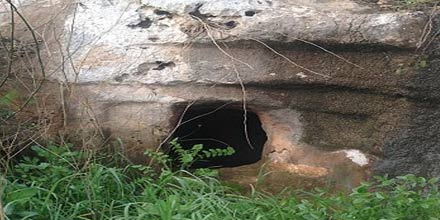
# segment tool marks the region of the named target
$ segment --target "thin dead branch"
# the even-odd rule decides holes
[[[301,65],[300,65],[293,61],[289,58],[282,54],[277,51],[262,41],[254,38],[249,38],[247,39],[252,40],[259,43],[277,55],[281,57],[287,61],[294,66],[299,68],[316,75],[326,78],[330,78],[330,76],[323,74],[317,72],[309,69]]]
[[[304,43],[308,44],[324,51],[325,52],[330,54],[342,60],[347,63],[357,67],[361,69],[365,69],[365,68],[359,65],[354,63],[343,57],[321,46],[312,42],[297,38],[294,38],[295,40],[300,41]]]
[[[9,78],[11,74],[13,62],[14,46],[15,36],[15,19],[14,12],[12,4],[10,7],[11,15],[11,23],[10,42],[10,47],[8,50],[8,63],[7,70],[6,74],[0,83],[0,88],[3,87],[6,82]]]
[[[37,58],[41,73],[41,79],[36,87],[30,95],[24,102],[20,107],[19,109],[15,111],[7,117],[4,119],[7,120],[15,116],[16,114],[24,109],[37,94],[42,88],[44,83],[46,79],[46,75],[45,68],[42,58],[41,53],[39,46],[39,42],[37,38],[35,30],[33,29],[31,25],[24,16],[10,0],[6,0],[10,5],[11,6],[11,10],[15,12],[20,18],[22,20],[26,27],[30,32],[33,40],[36,46],[36,52]]]
[[[434,17],[438,16],[438,11],[437,13],[438,7],[438,3],[436,3],[433,7],[428,20],[425,25],[419,41],[417,44],[417,49],[421,49],[421,53],[424,54],[429,47],[429,46],[438,36],[440,31],[436,33],[432,33],[433,29],[433,21]]]
[[[233,65],[233,68],[240,85],[242,93],[242,102],[243,116],[243,120],[244,132],[246,140],[250,148],[253,150],[255,149],[253,145],[250,140],[249,133],[248,135],[247,118],[248,120],[247,111],[247,101],[246,97],[247,97],[245,86],[239,72],[236,67],[234,63]]]
[[[231,59],[244,65],[253,70],[254,68],[249,64],[241,60],[234,57],[225,51],[217,42],[213,36],[211,32],[210,27],[208,24],[198,17],[194,16],[192,16],[192,18],[197,20],[202,24],[206,31],[206,32],[210,39],[213,44],[226,56]]]

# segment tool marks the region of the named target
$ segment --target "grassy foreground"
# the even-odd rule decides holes
[[[3,161],[5,168],[0,178],[1,210],[0,219],[30,219],[41,220],[56,219],[60,220],[77,219],[101,219],[150,220],[161,219],[165,220],[202,219],[222,220],[235,219],[261,220],[266,219],[283,220],[306,219],[375,220],[386,219],[431,220],[440,219],[440,197],[437,180],[428,180],[410,175],[392,179],[378,178],[374,184],[366,183],[353,190],[349,195],[331,195],[319,190],[312,192],[299,192],[295,195],[287,196],[277,196],[254,192],[250,195],[241,195],[220,182],[215,176],[215,171],[203,170],[193,173],[163,169],[160,173],[147,166],[134,165],[118,166],[116,161],[104,163],[84,152],[73,151],[67,146],[50,146],[46,147],[33,147],[34,157],[23,157],[20,161],[8,165]]]

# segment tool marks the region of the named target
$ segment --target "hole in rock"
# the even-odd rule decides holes
[[[170,62],[156,61],[155,63],[159,65],[156,67],[152,69],[155,70],[162,70],[166,68],[167,67],[174,67],[175,65],[175,63],[171,61]]]
[[[131,24],[127,25],[128,27],[133,28],[139,28],[146,29],[150,27],[153,23],[153,21],[147,17],[148,18],[145,18],[136,24]]]
[[[229,21],[223,24],[229,28],[235,28],[237,26],[237,22],[233,21]]]
[[[169,12],[164,10],[156,9],[153,11],[156,15],[165,16],[172,17],[172,14]]]
[[[255,15],[256,13],[256,11],[248,10],[249,11],[245,11],[245,16],[247,16],[251,17]]]
[[[203,144],[203,150],[218,149],[225,149],[229,146],[235,149],[235,153],[229,156],[219,156],[199,159],[191,165],[191,168],[200,168],[233,167],[250,164],[258,162],[261,158],[263,147],[267,139],[266,132],[262,129],[261,122],[256,114],[248,110],[246,123],[248,139],[246,138],[244,122],[244,111],[239,108],[224,108],[218,109],[218,106],[192,106],[185,114],[183,118],[182,123],[174,133],[173,138],[177,138],[183,149],[191,149],[194,145]],[[169,153],[176,167],[180,164],[178,155],[171,146]],[[202,151],[199,155],[203,155]]]

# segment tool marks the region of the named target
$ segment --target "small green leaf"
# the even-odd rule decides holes
[[[36,168],[40,170],[43,170],[50,166],[50,164],[48,163],[43,163],[39,164]]]
[[[376,198],[380,199],[381,200],[385,199],[385,197],[381,194],[383,193],[376,192],[375,194]]]
[[[37,194],[38,193],[38,189],[34,188],[25,188],[23,189],[18,190],[11,192],[8,196],[8,200],[12,201],[21,200],[27,200],[31,198]]]
[[[192,149],[198,151],[202,150],[203,148],[203,144],[197,144],[193,146]]]
[[[182,163],[186,164],[191,163],[194,159],[192,155],[190,154],[184,154],[181,159]]]

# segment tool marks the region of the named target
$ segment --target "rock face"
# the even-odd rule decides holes
[[[329,186],[349,189],[374,174],[401,175],[409,172],[430,176],[440,176],[440,121],[438,103],[440,96],[439,57],[417,57],[415,51],[430,42],[430,47],[436,47],[437,40],[431,34],[439,27],[424,12],[404,11],[381,11],[373,6],[349,0],[326,1],[294,0],[221,0],[217,1],[197,0],[143,0],[139,1],[123,0],[104,1],[92,0],[75,3],[65,0],[41,2],[27,0],[16,4],[40,30],[45,27],[46,64],[51,70],[50,79],[66,85],[67,124],[71,134],[78,139],[94,140],[89,145],[96,145],[96,140],[109,141],[118,139],[124,152],[135,162],[145,162],[143,151],[164,145],[182,125],[183,114],[204,110],[215,118],[216,109],[234,109],[243,113],[241,120],[234,117],[214,120],[219,126],[209,126],[210,121],[196,118],[194,132],[187,135],[193,139],[216,139],[197,134],[199,128],[211,134],[230,131],[238,119],[245,127],[219,141],[237,143],[239,138],[246,140],[249,146],[233,146],[239,151],[235,159],[239,161],[251,154],[246,148],[260,147],[262,154],[254,156],[258,163],[221,169],[224,178],[246,184],[255,184],[262,172],[268,172],[264,181],[266,188]],[[261,139],[261,135],[252,135],[252,126],[261,126],[266,136],[263,146],[253,146],[253,139]],[[255,114],[260,122],[249,124],[246,120],[247,113]],[[1,26],[8,27],[8,13],[2,13]],[[54,11],[60,12],[50,16],[46,13]]]

